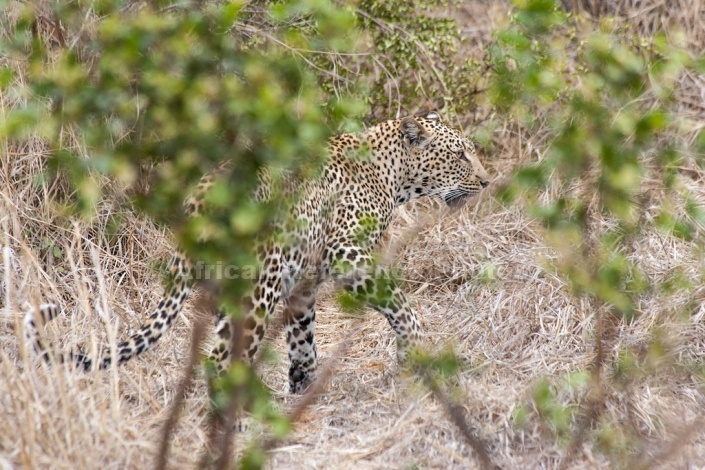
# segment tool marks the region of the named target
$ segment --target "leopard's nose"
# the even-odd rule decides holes
[[[482,180],[481,179],[480,184],[483,188],[485,188],[491,183],[487,180]]]

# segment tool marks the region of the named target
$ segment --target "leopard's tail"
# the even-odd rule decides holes
[[[191,267],[187,257],[182,253],[176,253],[169,263],[171,282],[159,304],[139,330],[126,340],[119,343],[113,352],[110,347],[103,347],[97,357],[93,358],[86,353],[78,351],[55,352],[52,347],[42,340],[40,330],[43,325],[53,320],[60,313],[56,304],[44,304],[29,309],[24,318],[23,326],[26,346],[48,362],[71,363],[84,370],[104,369],[115,363],[120,365],[150,349],[166,333],[182,310],[189,293],[191,285]]]
[[[24,319],[24,334],[27,347],[35,352],[48,362],[73,363],[84,370],[103,369],[114,363],[120,365],[148,350],[165,334],[181,311],[189,294],[192,282],[192,267],[187,254],[178,251],[169,262],[171,281],[156,309],[149,316],[145,324],[125,341],[120,342],[114,352],[108,347],[102,348],[98,356],[94,358],[83,352],[75,351],[59,353],[52,352],[52,348],[42,341],[40,330],[43,325],[52,320],[58,315],[58,307],[53,304],[44,304],[36,308],[30,308]],[[202,213],[205,203],[205,196],[218,178],[227,176],[232,170],[233,166],[229,159],[218,165],[214,172],[204,175],[199,182],[194,192],[187,197],[183,204],[185,216],[192,217]]]

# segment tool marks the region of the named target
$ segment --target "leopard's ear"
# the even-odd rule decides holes
[[[427,113],[425,117],[427,119],[432,120],[441,121],[441,118],[439,114],[435,111],[430,111],[432,112]]]
[[[431,141],[432,135],[426,128],[413,117],[405,117],[400,122],[400,129],[404,138],[413,146],[423,148]]]

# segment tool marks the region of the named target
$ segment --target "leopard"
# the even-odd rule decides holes
[[[258,250],[259,270],[247,295],[242,298],[241,359],[251,364],[260,347],[277,305],[281,303],[289,363],[288,378],[290,394],[303,394],[316,379],[318,356],[315,338],[316,298],[318,287],[329,278],[342,290],[383,315],[395,334],[398,364],[404,364],[410,352],[423,345],[421,322],[399,284],[376,255],[383,235],[391,223],[397,207],[411,200],[424,197],[439,198],[451,207],[458,207],[490,184],[488,173],[480,162],[473,142],[441,119],[437,111],[425,114],[384,121],[361,132],[340,134],[329,139],[325,163],[317,177],[295,184],[298,196],[290,211],[296,224],[282,223],[271,230],[288,231],[285,237],[269,237]],[[60,314],[55,304],[44,304],[29,309],[24,318],[24,334],[27,346],[46,360],[68,361],[85,370],[105,369],[114,364],[123,364],[153,347],[172,325],[182,310],[193,286],[192,263],[183,251],[177,251],[168,264],[171,280],[158,304],[141,327],[113,350],[104,346],[95,358],[79,350],[57,354],[42,340],[41,327]],[[233,318],[218,309],[216,315],[215,337],[210,356],[218,374],[227,370],[233,357],[232,346],[235,327]],[[203,213],[208,193],[219,175],[232,170],[232,163],[226,162],[214,171],[203,176],[195,190],[184,202],[184,212],[191,216]],[[262,171],[254,197],[259,202],[276,197],[272,174]]]

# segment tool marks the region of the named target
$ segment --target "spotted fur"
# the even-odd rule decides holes
[[[277,304],[283,301],[289,360],[289,384],[291,393],[302,393],[315,379],[317,357],[314,329],[316,292],[323,280],[331,278],[342,288],[367,303],[386,317],[396,336],[399,360],[403,361],[410,349],[418,345],[421,339],[420,325],[403,292],[393,281],[383,267],[377,266],[374,255],[381,236],[391,222],[394,208],[412,199],[427,196],[441,197],[448,205],[455,206],[488,185],[488,176],[477,157],[472,143],[458,132],[442,123],[436,113],[422,117],[411,117],[384,122],[360,134],[343,134],[332,139],[329,146],[329,158],[319,178],[300,184],[298,201],[291,212],[296,224],[286,224],[287,238],[276,237],[263,245],[260,256],[261,271],[251,291],[241,302],[247,311],[244,320],[244,357],[250,361],[255,356]],[[177,253],[170,262],[172,282],[158,306],[138,332],[119,344],[114,357],[106,347],[100,358],[93,359],[82,353],[59,354],[60,360],[73,362],[86,369],[105,368],[114,362],[121,364],[149,349],[171,325],[183,307],[189,292],[190,263],[185,255]],[[25,336],[30,347],[49,360],[49,349],[42,344],[37,323],[51,320],[58,312],[54,305],[46,305],[28,312],[25,318]],[[211,354],[218,370],[222,371],[229,366],[232,324],[228,316],[219,314],[216,327],[216,342]],[[203,210],[204,197],[216,177],[209,175],[203,178],[196,191],[184,204],[187,214],[198,214]],[[270,181],[265,175],[256,196],[263,201],[271,197]],[[216,174],[229,171],[226,164]]]

